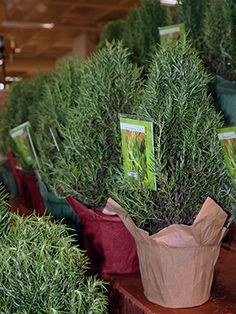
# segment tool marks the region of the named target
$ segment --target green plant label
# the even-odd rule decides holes
[[[159,27],[160,43],[163,46],[167,44],[172,41],[176,40],[183,39],[185,35],[185,26],[182,22],[182,24],[177,24],[161,27]]]
[[[124,172],[125,178],[133,182],[138,183],[143,183],[149,188],[156,191],[156,180],[155,176],[154,155],[153,127],[153,121],[141,120],[130,116],[124,115],[120,115],[120,125],[121,133],[122,149]]]
[[[221,145],[223,149],[224,157],[225,161],[233,180],[233,181],[236,186],[236,126],[232,126],[232,127],[223,128],[218,130],[218,137],[220,141]]]
[[[10,135],[16,145],[18,151],[21,156],[26,164],[30,166],[34,166],[35,162],[38,164],[38,160],[30,132],[30,124],[28,121],[10,130]]]

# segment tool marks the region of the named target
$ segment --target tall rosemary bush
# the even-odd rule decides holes
[[[119,119],[118,114],[122,112],[127,113],[133,113],[139,103],[141,87],[140,80],[140,70],[134,65],[129,62],[129,53],[120,44],[112,46],[99,50],[92,58],[88,59],[84,65],[84,73],[80,88],[80,95],[77,100],[79,106],[67,112],[70,117],[67,127],[60,125],[58,129],[63,139],[63,148],[57,159],[54,170],[54,188],[61,196],[70,194],[78,198],[89,206],[94,207],[101,206],[109,195],[108,191],[110,188],[107,179],[111,175],[112,169],[121,166]]]
[[[156,173],[158,188],[157,192],[149,191],[143,186],[135,186],[123,179],[123,173],[118,173],[113,182],[113,197],[123,206],[127,209],[138,225],[154,232],[173,223],[191,223],[206,197],[210,195],[220,202],[226,210],[230,210],[230,199],[228,192],[230,184],[229,176],[226,170],[217,135],[217,129],[222,126],[221,118],[212,105],[212,100],[207,93],[207,85],[210,79],[203,66],[196,52],[186,42],[180,42],[157,51],[153,58],[140,108],[137,112],[141,117],[153,118],[154,124],[154,133]]]
[[[124,30],[126,26],[126,20],[122,19],[118,19],[118,20],[109,21],[105,26],[99,40],[98,48],[104,48],[107,44],[107,42],[117,41],[121,41],[123,38]]]
[[[80,89],[83,72],[82,68],[82,64],[77,57],[72,57],[64,60],[57,66],[57,68],[48,75],[47,83],[44,89],[44,94],[42,103],[40,107],[40,111],[36,112],[38,119],[38,124],[36,129],[39,152],[40,173],[47,184],[52,185],[54,180],[53,176],[55,168],[54,162],[55,163],[63,145],[64,136],[60,132],[59,128],[67,128],[71,122],[69,117],[68,119],[68,114],[71,108],[76,108],[78,105],[78,100],[80,96]]]
[[[124,41],[125,45],[129,48],[132,53],[132,58],[137,64],[142,65],[146,65],[147,61],[151,59],[151,55],[155,44],[160,42],[159,36],[159,32],[158,27],[167,25],[171,24],[171,16],[168,8],[161,6],[160,1],[158,0],[143,0],[138,8],[131,11],[127,18],[127,25],[124,31]]]
[[[224,0],[220,1],[216,0],[211,0],[208,9],[205,13],[203,24],[203,29],[204,57],[205,61],[209,67],[212,72],[223,76],[224,78],[232,80],[236,78],[236,55],[235,51],[236,47],[235,38],[236,33],[235,30],[235,4],[230,0]]]
[[[189,32],[189,36],[192,42],[193,46],[202,51],[204,44],[202,39],[203,29],[203,25],[204,15],[208,9],[209,4],[210,5],[209,1],[203,0],[180,0],[182,1],[178,1],[177,9],[177,13],[179,20],[185,24],[186,31]]]
[[[36,113],[38,110],[40,113],[40,105],[42,100],[44,87],[46,76],[40,73],[33,79],[28,79],[20,81],[15,83],[11,86],[7,100],[7,104],[1,115],[1,124],[0,129],[1,135],[4,140],[4,144],[1,148],[3,153],[6,154],[7,147],[11,147],[16,158],[21,166],[28,169],[28,165],[24,161],[18,153],[18,151],[10,137],[9,132],[11,129],[29,120],[33,130],[35,130],[38,124],[38,117]]]
[[[147,65],[147,61],[150,59],[153,47],[157,43],[159,43],[159,34],[158,27],[168,25],[172,23],[170,12],[168,8],[161,6],[160,1],[158,0],[142,0],[140,7],[133,9],[125,20],[122,24],[118,22],[112,24],[108,24],[103,33],[100,40],[100,46],[102,46],[106,39],[109,41],[117,39],[117,32],[119,35],[119,39],[123,40],[124,45],[130,49],[131,55],[131,59],[139,65]],[[111,26],[113,26],[112,31],[107,31],[111,29]],[[115,33],[115,27],[117,30]],[[116,36],[112,36],[113,33]],[[122,26],[122,32],[121,29],[121,24]]]
[[[74,241],[68,234],[65,226],[51,222],[50,219],[45,217],[41,218],[34,216],[23,218],[14,214],[10,214],[10,220],[7,231],[2,236],[0,242],[0,309],[4,314],[21,313],[43,313],[47,314],[56,313],[66,313],[97,314],[106,313],[107,303],[107,298],[105,294],[106,289],[103,282],[95,277],[88,277],[86,273],[88,266],[87,258],[81,250],[74,245]],[[5,215],[6,209],[5,201],[0,197],[0,216]]]

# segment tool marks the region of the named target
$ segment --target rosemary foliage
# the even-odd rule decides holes
[[[103,43],[107,41],[117,40],[117,34],[120,35],[118,39],[123,41],[124,45],[129,48],[131,54],[130,58],[140,66],[148,66],[148,60],[150,60],[154,45],[160,42],[159,37],[159,32],[158,27],[167,25],[172,24],[171,14],[168,8],[161,6],[160,1],[158,0],[142,0],[140,6],[132,10],[128,16],[124,21],[120,22],[110,22],[104,30],[104,33],[102,33],[99,46],[103,46]]]
[[[220,1],[216,0],[211,0],[208,9],[205,13],[203,24],[203,38],[204,48],[203,50],[204,60],[212,72],[220,75],[227,79],[234,80],[236,77],[236,55],[235,51],[236,47],[235,40],[235,35],[236,35],[233,15],[235,11],[233,9],[235,6],[231,0],[224,0]]]
[[[44,181],[48,186],[52,186],[54,181],[55,168],[55,164],[63,149],[63,136],[60,130],[69,127],[71,116],[69,113],[71,108],[76,108],[78,105],[78,100],[80,96],[80,88],[83,75],[83,65],[76,56],[74,56],[67,59],[62,60],[55,70],[50,73],[47,78],[47,83],[44,87],[42,102],[40,106],[41,110],[36,112],[38,119],[38,123],[36,129],[38,148],[39,153],[40,173]]]
[[[73,238],[68,235],[68,230],[64,225],[53,223],[49,217],[40,217],[32,216],[24,218],[14,214],[10,214],[10,220],[8,228],[0,242],[0,310],[6,314],[17,313],[43,313],[48,314],[55,313],[62,314],[67,313],[96,314],[107,313],[107,308],[108,300],[106,294],[106,286],[104,282],[95,277],[89,277],[85,274],[88,268],[88,261],[86,256],[79,248],[75,246]],[[1,201],[0,206],[0,210],[5,212],[6,205]]]
[[[4,143],[0,150],[5,154],[8,147],[11,147],[14,155],[19,165],[23,167],[26,170],[31,170],[25,162],[19,153],[16,146],[10,137],[9,132],[11,129],[29,120],[33,130],[35,130],[38,124],[38,116],[37,112],[40,112],[40,106],[43,96],[43,90],[45,82],[46,76],[40,73],[33,79],[28,79],[17,82],[12,84],[10,88],[9,94],[7,98],[6,106],[1,113],[0,133]],[[37,144],[34,140],[34,144],[36,144],[37,149]]]
[[[108,178],[112,175],[112,169],[118,168],[122,167],[120,148],[120,144],[119,113],[134,113],[140,101],[141,86],[140,81],[140,70],[128,61],[129,55],[127,49],[123,48],[121,44],[116,45],[112,45],[100,50],[92,57],[85,62],[84,67],[84,72],[80,87],[80,95],[77,99],[78,107],[67,111],[69,123],[64,127],[61,123],[58,129],[63,139],[63,148],[54,165],[54,190],[62,196],[70,194],[85,203],[91,207],[101,206],[109,196],[109,191],[110,187]]]
[[[104,27],[104,28],[99,40],[98,47],[99,49],[102,48],[106,47],[107,43],[110,42],[117,41],[121,41],[123,38],[124,32],[126,25],[126,20],[122,19],[118,19],[118,20],[109,21]]]
[[[114,179],[112,196],[123,206],[128,210],[138,226],[145,228],[153,233],[168,225],[175,223],[192,223],[199,209],[207,196],[213,196],[226,210],[230,210],[231,199],[229,194],[230,180],[223,158],[217,136],[217,129],[223,126],[221,117],[214,109],[211,98],[207,93],[207,86],[210,80],[195,50],[187,42],[179,42],[157,50],[153,58],[142,101],[138,113],[142,117],[152,118],[154,122],[154,135],[156,174],[158,186],[157,192],[149,191],[143,186],[136,187],[123,179],[123,173],[118,173]]]
[[[201,0],[179,0],[178,2],[177,9],[177,13],[179,20],[185,24],[185,28],[188,33],[189,37],[189,38],[192,42],[192,45],[200,51],[202,51],[204,46],[202,37],[204,24],[203,26],[205,13],[208,9],[209,3],[211,1]]]

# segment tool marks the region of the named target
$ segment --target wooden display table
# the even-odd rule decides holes
[[[206,303],[204,305],[192,308],[182,309],[172,309],[166,308],[153,304],[147,300],[143,293],[143,289],[139,273],[119,276],[116,275],[107,277],[105,278],[111,281],[110,294],[111,305],[110,308],[110,314],[236,314],[236,252],[227,250],[225,248],[221,248],[220,256],[215,269],[215,273],[211,296],[210,300]]]

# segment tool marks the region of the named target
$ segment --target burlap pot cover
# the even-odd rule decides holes
[[[227,218],[227,214],[212,199],[208,197],[194,222],[191,226],[176,224],[170,226],[151,236],[145,231],[137,227],[124,209],[112,199],[109,199],[105,209],[116,212],[120,217],[136,241],[141,275],[145,295],[149,301],[170,308],[181,308],[197,306],[203,304],[209,299],[215,265],[219,254],[221,240],[225,233],[226,229],[224,225]]]
[[[122,274],[134,272],[139,270],[137,253],[135,241],[118,216],[109,216],[102,213],[102,209],[92,210],[88,208],[80,202],[71,197],[67,197],[67,201],[79,217],[83,227],[84,244],[91,261],[93,270],[98,272],[114,274]]]

